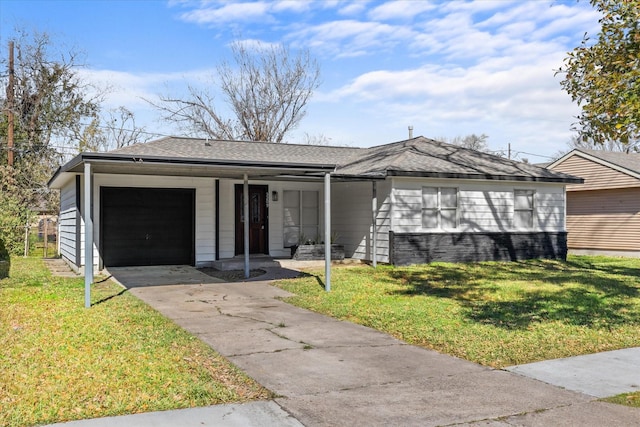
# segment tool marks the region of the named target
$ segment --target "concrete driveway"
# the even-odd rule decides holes
[[[264,282],[220,283],[202,278],[194,268],[193,284],[153,285],[128,284],[132,293],[211,346],[256,380],[279,396],[274,402],[306,426],[366,425],[371,426],[409,425],[424,426],[456,425],[481,426],[544,425],[566,426],[601,425],[631,426],[640,423],[640,410],[601,402],[586,394],[570,391],[510,372],[489,368],[407,344],[375,330],[338,320],[292,306],[276,299],[290,294]],[[126,285],[126,275],[117,277]]]

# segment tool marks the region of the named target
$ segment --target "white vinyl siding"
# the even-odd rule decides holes
[[[371,182],[337,182],[332,184],[332,234],[337,237],[335,242],[344,246],[346,257],[364,260],[372,260],[373,240],[373,208],[372,204],[373,186]],[[377,240],[377,261],[384,262],[389,262],[389,235],[391,220],[391,180],[377,181],[377,216],[375,224],[375,229]]]
[[[73,178],[66,186],[61,189],[60,194],[60,211],[59,220],[58,249],[61,256],[70,262],[75,265],[77,261],[76,256],[77,247],[80,243],[77,238],[79,232],[77,225],[80,213],[76,202],[76,182]]]
[[[458,189],[449,187],[422,187],[422,227],[426,229],[453,229],[458,227]]]
[[[552,232],[565,231],[565,218],[564,209],[565,197],[563,184],[549,183],[519,183],[482,181],[405,178],[394,177],[391,197],[393,201],[391,228],[394,232],[440,232],[448,231],[440,228],[423,228],[423,187],[438,188],[453,187],[458,189],[457,198],[458,205],[457,216],[458,220],[457,228],[447,230],[455,232],[490,232],[523,231],[514,225],[514,190],[528,190],[534,192],[533,201],[534,205],[533,224],[527,231],[547,231]]]

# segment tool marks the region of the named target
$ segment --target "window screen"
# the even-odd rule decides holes
[[[294,246],[300,243],[300,237],[304,236],[305,240],[316,240],[319,233],[319,191],[308,191],[286,190],[283,193],[284,221],[284,246],[289,247]]]
[[[454,188],[422,187],[422,224],[423,228],[434,229],[438,228],[445,229],[457,228],[458,194],[458,189]]]
[[[534,206],[534,190],[514,190],[514,228],[533,228]]]

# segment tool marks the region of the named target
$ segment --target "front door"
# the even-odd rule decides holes
[[[268,254],[268,210],[267,206],[268,186],[260,185],[249,185],[249,254]],[[247,216],[244,215],[243,202],[243,184],[236,184],[235,189],[235,255],[244,254],[244,222]]]

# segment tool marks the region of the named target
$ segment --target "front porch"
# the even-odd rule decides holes
[[[239,255],[232,258],[221,259],[212,262],[212,267],[217,270],[222,271],[243,270],[245,267],[245,259],[244,255]],[[249,269],[280,268],[281,266],[279,262],[270,256],[261,254],[253,254],[249,256]]]
[[[249,256],[249,264],[250,270],[262,269],[268,271],[274,269],[284,269],[298,272],[305,269],[316,268],[322,268],[325,264],[325,259],[311,260],[299,260],[288,258],[274,258],[267,255],[258,254]],[[211,267],[220,271],[235,271],[244,270],[245,264],[245,259],[243,255],[239,255],[232,258],[218,260],[213,262]],[[356,264],[360,264],[364,262],[360,259],[346,258],[332,259],[331,265]]]

